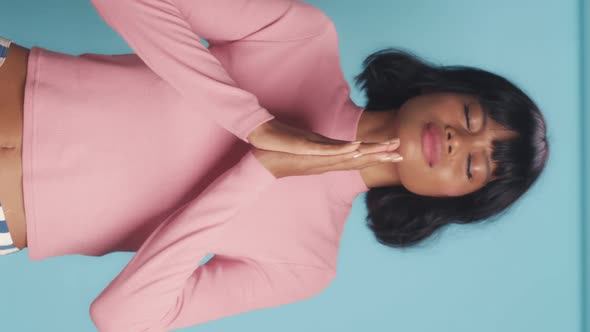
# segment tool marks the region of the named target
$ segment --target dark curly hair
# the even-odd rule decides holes
[[[494,216],[500,217],[500,212],[504,212],[527,191],[540,175],[547,162],[549,150],[544,117],[533,101],[520,89],[506,79],[484,70],[465,66],[439,66],[433,65],[406,51],[387,47],[370,55],[363,62],[363,71],[355,77],[355,85],[360,86],[367,98],[366,111],[398,110],[407,100],[424,92],[452,92],[472,95],[478,98],[485,112],[502,126],[517,133],[517,137],[493,142],[492,160],[497,166],[493,174],[497,178],[476,191],[459,197],[433,197],[414,194],[401,185],[371,188],[366,194],[365,201],[368,210],[367,225],[380,243],[392,247],[408,247],[417,245],[441,227],[452,223],[461,224],[479,222]]]

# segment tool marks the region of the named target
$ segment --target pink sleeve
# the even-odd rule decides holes
[[[218,61],[200,41],[198,34],[211,44],[234,41],[262,32],[266,36],[273,36],[268,33],[293,4],[291,0],[91,0],[98,13],[110,27],[120,34],[123,38],[148,67],[183,95],[199,111],[244,141],[249,143],[247,137],[254,128],[275,117],[260,105],[255,95],[240,88]],[[302,16],[299,24],[306,24]],[[282,32],[286,27],[280,25]]]
[[[326,285],[333,275],[328,269],[285,263],[261,262],[246,257],[234,258],[217,256],[202,266],[197,265],[223,237],[228,222],[239,213],[240,208],[255,201],[259,193],[269,187],[276,179],[249,150],[235,166],[222,174],[194,199],[178,209],[162,222],[145,241],[122,271],[114,278],[92,303],[90,307],[91,318],[101,332],[165,331],[174,328],[184,327],[253,309],[291,302],[311,296]]]

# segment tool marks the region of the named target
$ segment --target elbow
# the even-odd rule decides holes
[[[110,305],[105,305],[101,304],[102,302],[95,300],[90,306],[89,311],[90,317],[99,332],[114,332],[131,331],[124,326],[124,321],[120,319],[123,317],[117,317],[116,313],[122,311]]]
[[[100,296],[90,304],[89,312],[91,319],[99,332],[160,332],[165,331],[162,320],[154,320],[147,317],[152,317],[153,315],[146,316],[141,314],[146,309],[138,305],[135,305],[121,301],[105,301]]]
[[[110,320],[107,312],[102,309],[104,308],[97,303],[96,299],[90,306],[89,311],[90,317],[94,324],[100,332],[116,331],[116,327],[109,325]]]
[[[112,303],[104,303],[100,301],[100,298],[96,298],[90,306],[89,311],[91,319],[99,332],[120,332],[127,331],[125,332],[139,331],[139,329],[133,330],[126,319],[125,310],[116,306],[112,305]]]

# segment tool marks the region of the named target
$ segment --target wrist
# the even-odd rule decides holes
[[[264,135],[270,128],[273,124],[271,123],[275,120],[274,118],[261,124],[254,128],[247,137],[249,142],[252,144],[252,142],[257,140],[259,137]]]

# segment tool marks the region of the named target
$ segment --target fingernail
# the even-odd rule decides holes
[[[391,145],[389,144],[385,145],[382,145],[375,147],[375,152],[383,152],[388,151],[391,147]]]
[[[348,144],[354,145],[355,144],[359,144],[363,142],[361,141],[353,141],[355,142],[351,142]]]
[[[378,142],[381,144],[390,144],[399,143],[400,139],[399,141],[399,138],[395,138],[397,139],[393,139],[388,141]]]
[[[394,157],[390,156],[384,156],[386,157],[381,157],[380,160],[385,161],[390,160]]]
[[[362,155],[363,155],[363,153],[359,153],[355,155],[354,154],[353,158],[356,158]]]
[[[399,146],[393,143],[391,144],[389,144],[387,150],[388,151],[393,151],[397,150],[398,147]]]
[[[394,162],[398,162],[403,160],[403,158],[400,154],[399,156],[396,156],[392,158],[393,163]]]

